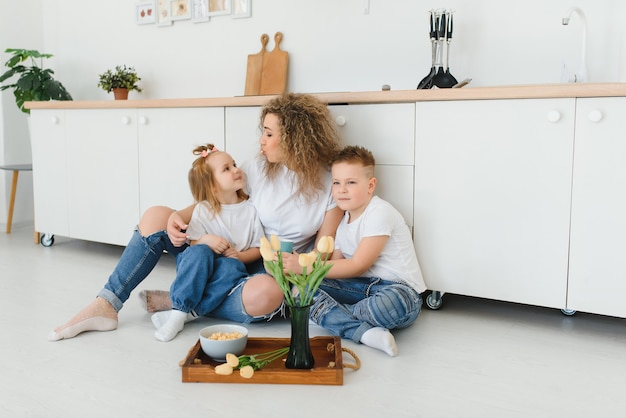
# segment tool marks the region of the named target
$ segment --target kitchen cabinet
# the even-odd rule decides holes
[[[415,181],[415,246],[427,285],[432,290],[562,309],[566,307],[569,230],[575,107],[575,99],[492,100],[416,103]]]
[[[153,205],[166,205],[176,208],[183,208],[193,203],[186,175],[196,157],[191,153],[196,146],[210,142],[223,149],[224,145],[224,108],[213,108],[171,109],[69,109],[64,111],[48,110],[33,112],[31,123],[33,135],[33,163],[40,168],[35,176],[35,205],[36,227],[47,236],[55,235],[119,245],[126,245],[144,210]]]
[[[577,100],[575,144],[572,196],[570,263],[567,298],[567,309],[621,317],[626,317],[626,265],[623,261],[626,253],[626,129],[626,98],[587,98]]]
[[[227,107],[225,110],[225,149],[234,159],[239,164],[245,161],[251,160],[257,156],[260,150],[259,140],[262,133],[260,127],[260,120],[261,106],[252,106],[250,107]]]
[[[67,188],[68,176],[65,129],[65,110],[51,109],[42,109],[31,114],[29,121],[31,140],[33,171],[33,184],[36,230],[43,232],[47,231],[65,236],[69,235],[69,218],[67,200],[68,192]],[[44,233],[43,238],[49,239]]]
[[[67,171],[67,197],[66,201],[69,224],[68,236],[80,239],[123,245],[127,243],[131,233],[139,218],[139,200],[137,130],[136,111],[129,109],[115,109],[104,112],[91,109],[65,110],[66,143],[65,148]],[[59,235],[59,232],[43,229],[46,233],[53,232]]]

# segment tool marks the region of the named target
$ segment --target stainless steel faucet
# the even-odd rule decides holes
[[[571,7],[568,11],[566,17],[562,18],[562,25],[568,25],[571,18],[574,13],[578,14],[582,24],[582,40],[580,61],[578,69],[573,76],[573,80],[568,77],[568,81],[579,82],[584,82],[588,81],[587,60],[586,56],[587,42],[587,23],[585,13],[578,7]]]

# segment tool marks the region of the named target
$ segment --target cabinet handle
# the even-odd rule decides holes
[[[52,116],[50,120],[52,124],[54,124],[55,125],[59,123],[59,118],[55,116]]]
[[[345,117],[340,115],[336,117],[335,121],[338,126],[344,126],[346,123],[347,122]]]
[[[130,118],[127,116],[123,116],[121,120],[122,124],[127,125],[130,123]]]
[[[548,112],[547,119],[549,122],[554,123],[558,122],[561,118],[561,114],[559,111],[555,110],[552,110]]]
[[[594,110],[589,113],[588,118],[591,122],[596,122],[596,123],[602,120],[603,116],[602,112],[598,110]]]
[[[146,125],[148,124],[148,120],[145,116],[141,116],[139,119],[139,123],[142,125]]]

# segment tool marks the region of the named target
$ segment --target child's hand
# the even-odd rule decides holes
[[[287,275],[289,273],[300,274],[302,271],[302,267],[299,265],[298,260],[299,254],[294,251],[293,253],[282,252],[283,266],[284,271]]]
[[[234,248],[231,246],[225,250],[222,254],[223,256],[236,259],[239,259],[239,251],[238,251]]]
[[[181,216],[177,212],[173,212],[168,219],[167,226],[167,233],[170,240],[174,246],[179,247],[183,245],[187,241],[188,237],[186,230],[188,226],[183,220]]]
[[[222,237],[216,235],[210,234],[204,234],[196,243],[208,245],[215,253],[219,254],[223,254],[227,249],[231,248],[229,241]]]

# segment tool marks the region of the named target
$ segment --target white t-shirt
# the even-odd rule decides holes
[[[296,174],[284,166],[281,171],[273,181],[268,180],[264,171],[265,161],[262,157],[244,162],[241,166],[247,177],[246,184],[246,192],[250,195],[250,199],[257,211],[266,236],[275,235],[282,240],[293,241],[295,250],[300,253],[310,251],[313,247],[317,233],[322,224],[326,212],[336,207],[331,192],[331,175],[329,171],[325,172],[323,182],[325,189],[314,198],[307,200],[303,195],[295,195],[298,187]]]
[[[377,196],[373,196],[370,202],[362,214],[354,222],[348,223],[349,215],[347,211],[337,230],[335,248],[340,250],[346,259],[352,258],[359,244],[363,238],[375,236],[388,236],[389,238],[377,260],[362,277],[376,277],[386,280],[403,282],[411,286],[419,293],[425,292],[426,287],[417,258],[409,230],[402,216],[391,204]]]
[[[227,239],[237,251],[241,251],[260,246],[260,240],[263,235],[263,229],[255,208],[249,200],[234,204],[222,204],[220,214],[214,214],[210,209],[209,203],[205,201],[198,203],[195,207],[190,221],[188,226],[187,233],[192,240],[198,240],[202,235],[209,234],[213,234]]]

